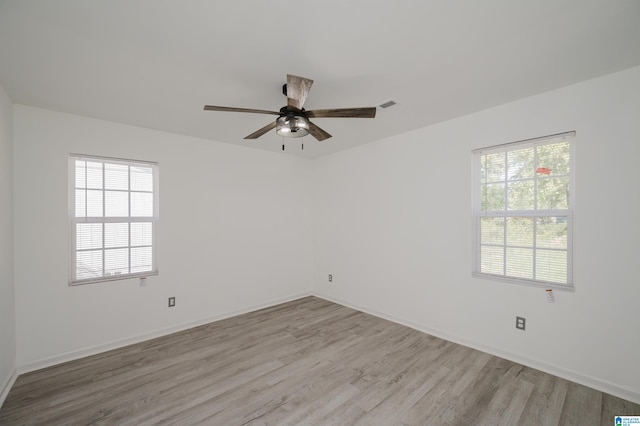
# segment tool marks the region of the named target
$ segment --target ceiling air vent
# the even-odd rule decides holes
[[[398,103],[393,100],[389,100],[379,105],[380,107],[384,109],[389,108],[397,104]]]

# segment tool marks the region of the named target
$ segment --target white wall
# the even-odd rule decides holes
[[[318,159],[315,166],[315,291],[319,295],[399,321],[429,332],[524,363],[618,395],[640,402],[640,314],[640,282],[638,267],[640,253],[640,67],[624,71]],[[471,276],[471,149],[572,130],[576,130],[576,205],[574,234],[575,292],[556,292],[556,304],[547,304],[543,289],[478,279]],[[515,330],[515,315],[527,318],[527,331]],[[333,274],[333,284],[328,283],[327,274]]]
[[[12,102],[2,85],[0,85],[0,406],[2,402],[15,373],[16,333],[14,317],[15,313],[13,267],[13,187],[13,107]]]
[[[312,231],[309,160],[123,125],[19,105],[15,105],[14,167],[15,173],[15,267],[17,343],[17,364],[25,371],[110,348],[151,336],[296,297],[310,292],[312,283]],[[159,275],[150,277],[145,288],[134,279],[72,287],[68,287],[68,263],[67,161],[69,153],[76,153],[155,161],[160,163]],[[168,296],[176,296],[176,307],[168,309]]]

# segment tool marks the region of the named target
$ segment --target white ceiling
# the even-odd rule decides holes
[[[288,154],[316,157],[627,68],[640,65],[640,0],[322,0],[226,0],[0,0],[0,81],[14,102],[234,144],[279,151],[283,140],[273,131],[257,140],[246,141],[242,138],[276,118],[268,115],[202,111],[205,104],[274,110],[287,104],[281,91],[287,72],[316,80],[304,108],[311,109],[375,106],[392,98],[399,103],[393,108],[378,111],[376,119],[318,119],[312,120],[335,137],[322,142],[306,136],[304,151],[300,151],[299,140],[286,140]]]

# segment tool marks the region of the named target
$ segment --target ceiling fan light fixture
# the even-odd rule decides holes
[[[294,138],[303,137],[309,134],[309,121],[306,117],[297,115],[280,116],[276,121],[276,132],[279,136]]]

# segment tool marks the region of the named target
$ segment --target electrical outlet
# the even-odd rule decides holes
[[[516,316],[516,328],[524,331],[525,329],[526,319],[523,317]]]
[[[175,307],[175,297],[169,297],[168,302],[168,307]]]
[[[328,277],[328,281],[331,282],[332,282],[332,274],[329,274]]]

